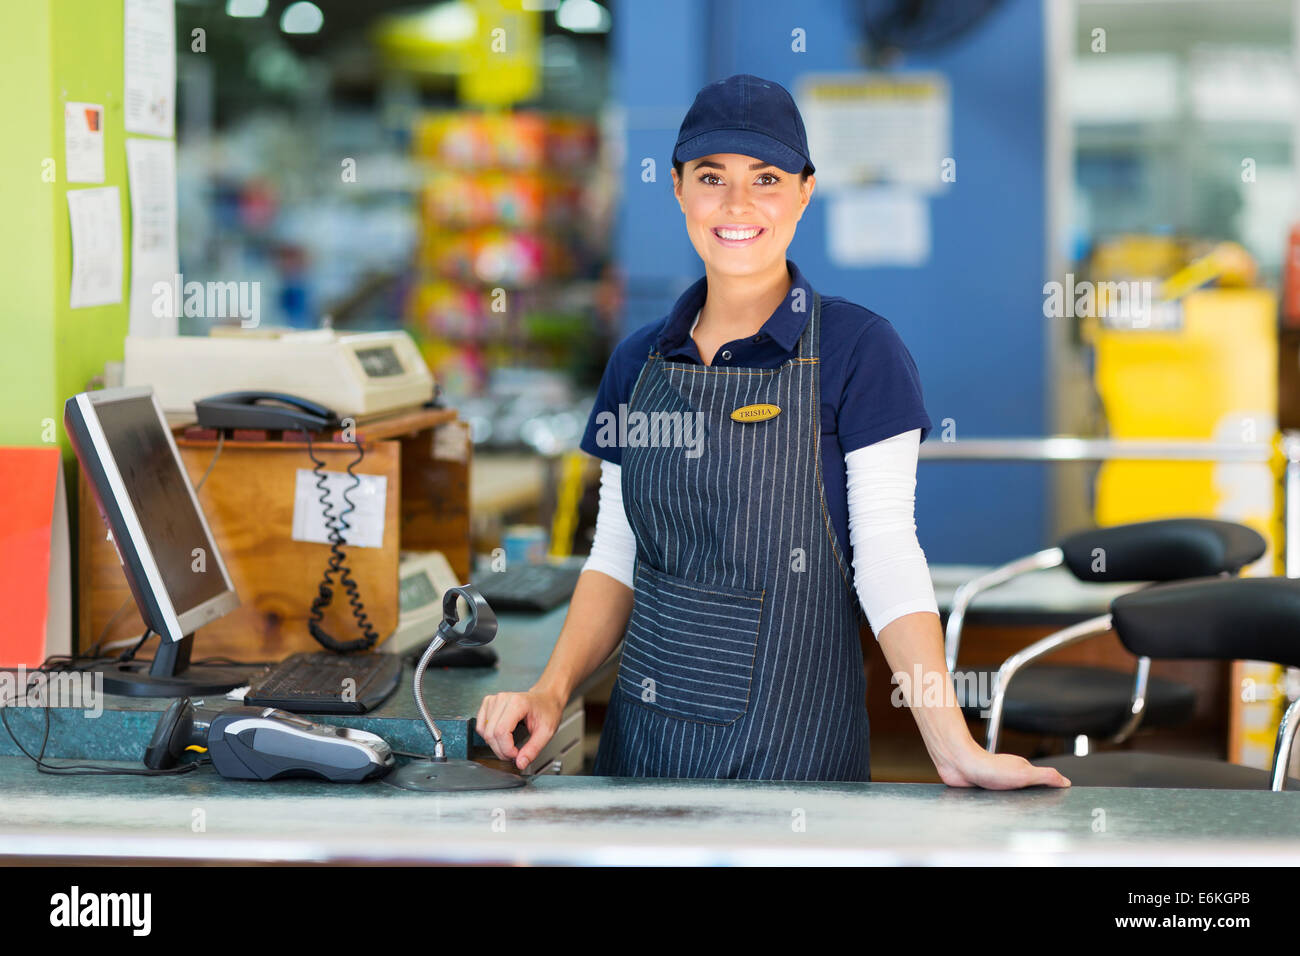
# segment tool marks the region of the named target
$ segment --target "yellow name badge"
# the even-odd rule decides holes
[[[754,422],[767,420],[776,417],[781,411],[779,406],[772,404],[754,404],[737,408],[730,413],[730,419],[740,422]]]

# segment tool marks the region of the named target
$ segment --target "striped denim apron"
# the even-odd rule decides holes
[[[831,524],[821,483],[819,374],[820,298],[814,291],[812,315],[799,342],[797,355],[775,369],[720,367],[666,361],[652,348],[635,386],[626,413],[703,412],[702,453],[627,441],[622,460],[622,499],[637,542],[633,607],[593,772],[615,776],[868,781],[869,741],[859,624],[864,620],[848,566]],[[764,420],[732,420],[732,410],[757,403],[779,406],[779,413]]]

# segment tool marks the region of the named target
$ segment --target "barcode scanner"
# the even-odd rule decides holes
[[[164,769],[175,766],[188,749],[206,750],[215,770],[224,778],[268,780],[292,777],[309,777],[334,782],[361,782],[387,773],[396,763],[388,743],[373,733],[309,721],[296,715],[272,708],[244,706],[217,712],[196,709],[188,697],[175,700],[160,719],[143,760],[150,769]]]

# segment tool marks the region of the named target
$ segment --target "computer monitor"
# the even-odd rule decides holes
[[[248,682],[242,669],[189,666],[194,630],[237,608],[239,601],[160,406],[151,387],[129,387],[81,393],[66,401],[64,419],[66,431],[115,545],[131,591],[144,624],[160,637],[160,647],[152,662],[104,662],[95,666],[104,672],[104,690],[134,696],[179,696],[223,692]]]

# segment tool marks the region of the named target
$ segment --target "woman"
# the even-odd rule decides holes
[[[947,785],[1009,789],[1033,785],[1068,786],[1059,772],[1008,754],[992,755],[975,743],[951,694],[939,705],[910,684],[914,674],[936,675],[951,689],[931,579],[915,535],[913,508],[918,444],[931,431],[913,361],[888,321],[844,299],[819,295],[785,254],[815,185],[802,119],[789,93],[778,84],[745,74],[712,84],[699,92],[680,130],[673,156],[673,191],[707,275],[682,294],[667,318],[628,334],[611,357],[581,447],[603,459],[596,535],[556,646],[541,679],[527,692],[489,695],[477,714],[477,730],[497,755],[524,769],[551,737],[572,691],[625,640],[594,769],[600,775],[868,781],[870,774],[860,622],[865,613],[914,715],[939,775]],[[512,731],[523,720],[531,736],[517,749]]]

